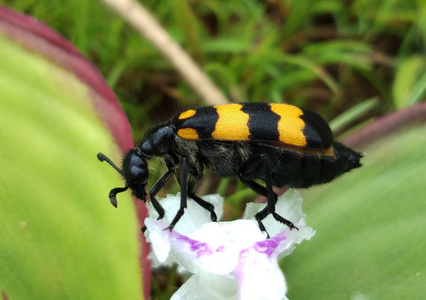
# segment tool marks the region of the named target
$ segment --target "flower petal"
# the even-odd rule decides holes
[[[236,276],[239,286],[239,299],[273,300],[275,299],[279,300],[284,299],[284,296],[287,291],[287,287],[284,276],[277,262],[277,257],[278,253],[275,252],[273,255],[265,255],[265,252],[257,250],[256,247],[246,249],[241,252],[240,261],[236,271]],[[267,241],[273,241],[271,238]]]
[[[224,295],[211,288],[207,285],[204,284],[205,277],[203,280],[199,275],[194,275],[187,280],[172,296],[170,300],[177,300],[181,299],[190,300],[231,300],[236,299],[236,295],[235,291],[229,295]]]
[[[308,240],[315,234],[314,230],[306,225],[306,216],[302,211],[302,199],[298,191],[294,189],[290,189],[280,196],[279,195],[276,205],[276,212],[280,214],[283,217],[293,222],[300,230],[290,230],[291,238],[294,243],[298,244],[304,239]],[[271,237],[288,228],[286,225],[278,222],[270,215],[269,215],[262,221]],[[262,210],[267,205],[264,203],[247,203],[243,218],[246,219],[252,219],[256,213]],[[292,252],[293,247],[291,247],[287,250],[286,255]]]
[[[186,235],[193,232],[199,228],[202,224],[212,222],[208,211],[190,199],[187,203],[187,207],[183,216],[174,228],[174,230]],[[171,223],[177,212],[180,207],[180,192],[175,195],[167,195],[164,199],[160,200],[162,206],[166,212],[165,217],[162,219],[167,223],[167,227]],[[201,197],[205,200],[213,204],[215,208],[215,212],[219,220],[222,216],[223,212],[223,197],[217,195],[208,195]],[[158,219],[158,214],[151,203],[148,203],[147,206],[150,218],[154,219]]]
[[[178,230],[165,230],[179,207],[180,196],[169,196],[160,202],[166,210],[165,221],[152,219],[158,216],[151,206],[152,217],[145,221],[147,228],[146,234],[152,245],[153,257],[164,263],[176,263],[194,274],[175,294],[172,299],[207,299],[207,294],[214,299],[284,299],[287,288],[284,276],[278,264],[278,258],[293,251],[294,244],[299,243],[304,239],[310,239],[315,232],[305,225],[305,216],[301,211],[302,201],[297,191],[291,191],[280,197],[276,207],[278,213],[286,216],[296,223],[300,230],[292,230],[274,220],[266,220],[274,235],[266,240],[266,233],[260,231],[257,223],[252,216],[265,206],[253,205],[245,215],[251,219],[223,222],[211,222],[209,213],[192,201],[188,201],[188,206],[184,215],[177,225]],[[222,207],[222,198],[217,195],[210,195],[202,198],[214,202],[216,210]]]

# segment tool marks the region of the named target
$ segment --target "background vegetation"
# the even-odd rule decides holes
[[[357,105],[373,98],[379,105],[367,117],[376,116],[420,101],[422,93],[410,93],[416,85],[420,90],[425,85],[424,68],[424,56],[426,28],[422,1],[347,1],[333,0],[311,1],[186,1],[182,0],[166,1],[142,1],[165,28],[195,59],[231,101],[265,101],[288,102],[313,108],[328,120]],[[12,1],[2,0],[1,3],[34,16],[55,29],[66,37],[102,71],[122,102],[137,136],[153,122],[169,118],[177,109],[205,104],[182,81],[177,73],[155,48],[137,34],[118,17],[99,1],[67,0],[58,2],[26,0]]]
[[[304,106],[315,110],[331,123],[337,137],[343,137],[379,117],[425,100],[426,82],[426,1],[402,1],[392,0],[377,1],[357,0],[350,1],[334,0],[308,1],[302,0],[228,1],[175,0],[171,1],[148,0],[143,2],[169,33],[198,63],[230,101],[263,101],[284,102]],[[142,38],[111,10],[99,1],[75,0],[50,1],[40,0],[0,0],[1,4],[38,18],[65,36],[92,62],[100,69],[119,98],[132,126],[136,141],[154,123],[166,120],[182,109],[206,104],[189,87],[179,74],[154,46]],[[234,195],[229,198],[228,217],[236,217],[243,206],[241,195],[254,195],[249,191],[242,189],[236,195],[234,181],[224,181],[217,187],[217,179],[212,178],[202,185],[200,193],[216,191]],[[162,281],[160,273],[153,285],[154,295],[167,298],[179,282],[172,271]],[[163,172],[160,167],[155,166],[157,174],[151,180]]]

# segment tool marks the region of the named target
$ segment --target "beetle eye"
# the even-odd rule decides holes
[[[146,166],[131,166],[130,169],[131,179],[132,177],[131,181],[133,184],[142,185],[146,185],[146,184],[148,180],[148,174]]]
[[[126,154],[123,160],[123,175],[126,181],[134,185],[146,185],[149,176],[148,167],[145,159],[133,149]]]

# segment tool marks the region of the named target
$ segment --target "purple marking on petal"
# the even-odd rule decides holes
[[[219,246],[216,250],[216,252],[219,252],[224,253],[226,251],[226,247],[223,245]]]
[[[237,279],[240,284],[244,279],[244,268],[247,257],[249,253],[249,248],[248,250],[247,248],[240,251],[239,256],[238,262],[235,268],[235,271],[234,271],[236,279]]]
[[[254,244],[253,247],[257,252],[267,254],[265,255],[271,256],[277,248],[278,247],[280,246],[281,242],[287,240],[287,234],[288,230],[284,230],[273,237],[265,240],[260,241]]]
[[[191,251],[193,251],[197,252],[197,257],[200,257],[206,255],[210,255],[212,254],[212,250],[209,248],[208,244],[198,241],[193,240],[193,241],[189,243],[190,247],[191,247]]]
[[[278,242],[280,242],[287,239],[288,238],[287,234],[291,232],[290,231],[288,228],[280,232],[273,237],[271,238],[277,241]]]
[[[270,239],[266,239],[268,240],[265,240],[255,243],[253,247],[257,252],[267,254],[268,256],[272,254],[279,244],[276,240]]]
[[[177,233],[176,238],[177,240],[182,241],[189,245],[190,249],[192,252],[196,252],[196,255],[198,258],[205,255],[209,255],[213,254],[213,252],[207,243],[195,240],[192,239],[186,236]]]
[[[236,272],[240,272],[242,267],[244,264],[250,251],[250,248],[246,248],[246,249],[241,250],[239,254],[239,258],[238,263],[236,270]]]

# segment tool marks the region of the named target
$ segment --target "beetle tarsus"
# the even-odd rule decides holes
[[[275,212],[272,213],[274,219],[283,224],[287,225],[290,229],[290,230],[294,229],[299,230],[299,228],[295,226],[292,222],[286,219]]]

